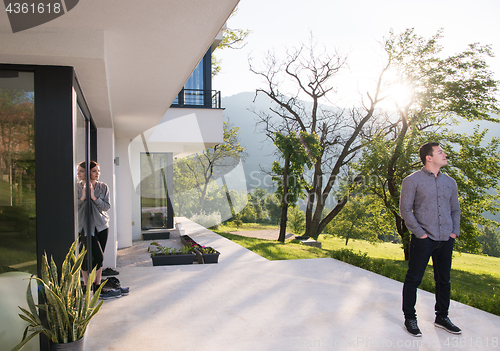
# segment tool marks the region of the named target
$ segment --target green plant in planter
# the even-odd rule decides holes
[[[197,250],[202,253],[207,254],[213,253],[217,253],[217,252],[214,248],[210,247],[197,247]]]
[[[194,249],[186,246],[184,246],[180,249],[172,248],[171,247],[159,246],[157,252],[153,252],[152,254],[153,256],[158,255],[170,255],[187,254],[191,252],[194,252]]]
[[[178,250],[179,253],[184,254],[193,253],[194,251],[194,247],[184,246],[182,248]]]
[[[23,314],[19,314],[20,318],[29,323],[25,330],[22,340],[12,351],[20,350],[34,337],[42,332],[53,343],[68,343],[76,341],[82,338],[91,319],[100,309],[103,302],[99,300],[100,293],[106,281],[102,283],[91,299],[91,284],[87,285],[85,296],[81,287],[80,276],[81,268],[86,251],[84,247],[76,258],[74,253],[77,245],[77,240],[72,245],[62,265],[61,276],[59,277],[56,265],[52,257],[49,264],[46,252],[42,258],[41,278],[31,276],[26,295],[29,311],[19,306]],[[31,291],[31,279],[36,280],[46,299],[44,304],[35,305]],[[47,325],[42,324],[40,316],[40,310],[46,311]],[[88,278],[90,282],[94,281],[96,272],[95,267]]]

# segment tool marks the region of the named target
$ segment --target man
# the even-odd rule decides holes
[[[447,165],[447,156],[439,144],[433,142],[422,145],[419,151],[420,158],[423,164],[423,168],[405,178],[402,183],[400,199],[400,214],[411,234],[410,250],[408,268],[403,288],[403,311],[405,319],[405,327],[410,335],[418,337],[422,335],[417,323],[415,306],[417,297],[417,289],[421,282],[430,257],[432,257],[434,273],[436,302],[435,307],[435,326],[454,334],[460,334],[461,330],[451,322],[448,316],[448,312],[450,301],[450,274],[454,241],[459,236],[460,222],[460,211],[457,186],[454,179],[440,172],[441,167]]]

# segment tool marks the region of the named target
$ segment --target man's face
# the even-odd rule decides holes
[[[447,165],[447,160],[446,158],[447,156],[444,151],[440,146],[433,146],[433,152],[432,156],[427,156],[427,162],[430,162],[436,166],[441,167]]]

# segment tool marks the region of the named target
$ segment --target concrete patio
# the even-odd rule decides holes
[[[130,295],[105,301],[101,311],[94,318],[89,326],[85,342],[85,351],[114,350],[286,350],[385,350],[389,349],[430,350],[500,350],[500,317],[451,301],[450,317],[464,332],[457,337],[433,326],[434,294],[419,290],[417,308],[420,329],[424,335],[420,338],[411,337],[404,331],[401,307],[401,283],[330,258],[283,261],[269,261],[238,245],[186,219],[181,219],[187,235],[202,245],[215,247],[221,253],[218,264],[153,267],[146,249],[148,243],[138,242],[131,248],[119,250],[118,268],[121,285],[130,287]],[[159,242],[167,246],[181,245],[177,237]]]

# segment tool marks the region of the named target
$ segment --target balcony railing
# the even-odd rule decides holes
[[[188,89],[182,89],[172,104],[172,107],[196,107],[216,109],[221,108],[221,98],[220,91],[210,90]]]

